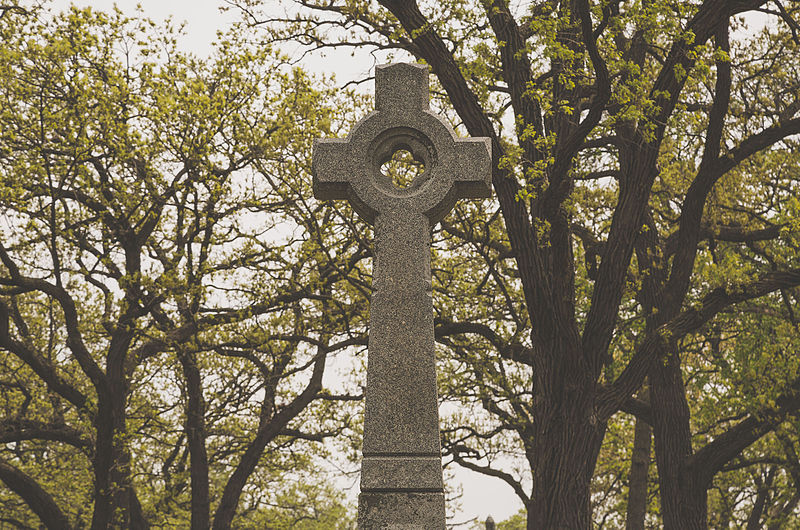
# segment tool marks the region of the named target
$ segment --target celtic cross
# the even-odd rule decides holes
[[[374,226],[375,243],[368,346],[368,362],[359,520],[360,529],[395,528],[445,529],[445,517],[438,418],[430,255],[431,227],[443,218],[460,198],[482,198],[490,195],[491,163],[489,138],[458,138],[447,123],[429,110],[428,68],[424,65],[400,63],[376,67],[376,110],[356,124],[346,139],[323,139],[315,141],[312,166],[314,196],[320,199],[347,199],[359,215]],[[398,187],[380,168],[398,150],[408,150],[425,168],[407,187]]]

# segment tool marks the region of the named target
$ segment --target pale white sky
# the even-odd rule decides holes
[[[186,22],[185,37],[179,43],[181,49],[191,52],[200,57],[207,56],[212,50],[212,45],[218,30],[226,30],[237,18],[237,13],[230,11],[221,13],[218,8],[223,4],[221,0],[75,0],[53,0],[54,9],[64,9],[71,3],[80,6],[90,6],[99,10],[111,10],[116,4],[123,12],[133,14],[139,4],[144,15],[158,22],[171,16],[175,23]],[[499,522],[518,512],[523,505],[511,488],[500,480],[453,466],[457,483],[461,483],[463,494],[460,499],[461,509],[453,523],[475,520],[484,521],[489,514]],[[349,51],[343,50],[339,52],[329,51],[325,57],[309,56],[302,63],[306,69],[326,74],[335,73],[338,85],[369,76],[375,60],[370,55],[362,53],[352,57]],[[273,0],[266,0],[265,4],[278,6]],[[298,52],[288,47],[285,52],[291,54]],[[364,88],[372,91],[372,84],[365,84]],[[350,492],[354,499],[357,492]]]

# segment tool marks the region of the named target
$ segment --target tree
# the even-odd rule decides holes
[[[0,198],[3,220],[0,238],[0,438],[1,510],[9,523],[30,527],[37,516],[46,527],[144,528],[152,524],[198,528],[289,527],[292,516],[309,528],[348,527],[346,507],[325,481],[301,476],[316,468],[314,444],[335,435],[359,430],[347,405],[354,397],[334,395],[322,386],[326,360],[337,351],[364,344],[362,260],[368,253],[363,243],[336,234],[335,223],[351,222],[352,213],[325,210],[310,201],[310,141],[347,123],[359,100],[333,94],[268,48],[247,49],[239,32],[223,36],[208,62],[177,51],[177,33],[144,19],[73,8],[57,17],[35,7],[5,12],[0,22],[3,46],[0,56]],[[286,502],[292,497],[307,500],[304,508]]]
[[[455,398],[484,409],[490,422],[465,421],[445,429],[445,451],[458,463],[506,480],[527,506],[527,528],[589,528],[592,521],[592,481],[609,424],[623,410],[652,425],[664,527],[697,529],[707,526],[708,489],[717,473],[798,409],[798,374],[789,365],[773,398],[756,407],[743,408],[713,427],[714,435],[694,448],[686,376],[692,356],[686,346],[699,336],[711,337],[721,314],[750,305],[778,307],[780,318],[794,319],[800,275],[797,248],[797,136],[800,131],[797,56],[797,2],[704,0],[691,2],[545,1],[517,5],[509,2],[289,1],[286,15],[259,9],[260,1],[233,2],[273,42],[292,40],[312,48],[360,47],[408,55],[429,64],[441,87],[442,108],[451,110],[461,133],[492,138],[496,202],[479,209],[461,208],[443,224],[443,232],[452,238],[449,267],[440,274],[438,337],[451,356],[450,365],[463,377],[445,390]],[[501,434],[509,433],[529,466],[530,488],[517,475],[487,465],[486,457],[505,451]],[[742,16],[757,12],[769,17],[767,29],[755,35],[743,29]],[[735,320],[723,338],[752,333],[745,319]],[[474,300],[468,309],[454,310],[453,290]],[[633,397],[648,379],[650,403]],[[778,258],[761,245],[785,249]],[[712,341],[693,351],[707,356]],[[462,281],[446,272],[455,270],[467,277]]]

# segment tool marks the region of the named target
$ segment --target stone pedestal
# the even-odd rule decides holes
[[[445,506],[443,493],[385,492],[364,492],[359,495],[358,520],[358,528],[368,530],[376,529],[397,530],[419,530],[423,529],[444,530],[445,526]]]

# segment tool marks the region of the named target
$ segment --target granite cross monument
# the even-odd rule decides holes
[[[370,307],[365,417],[358,524],[360,529],[445,529],[445,514],[438,419],[430,256],[431,228],[452,209],[457,199],[490,196],[491,161],[489,138],[458,138],[447,123],[429,110],[428,67],[423,65],[400,63],[376,67],[376,111],[359,121],[346,139],[324,139],[315,141],[312,166],[314,195],[320,199],[347,199],[359,215],[374,226],[375,240],[372,293]],[[407,187],[399,187],[380,169],[398,150],[408,150],[425,168]]]

